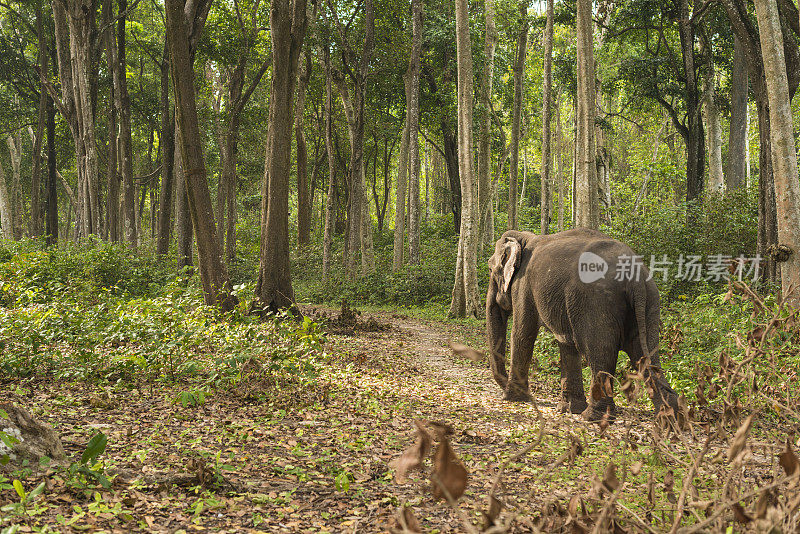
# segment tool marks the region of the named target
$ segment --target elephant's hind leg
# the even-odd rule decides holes
[[[583,385],[581,369],[581,357],[575,346],[559,342],[560,356],[561,388],[561,399],[558,408],[561,413],[569,412],[575,414],[580,414],[588,407]]]
[[[590,393],[589,405],[581,415],[586,421],[599,422],[608,414],[608,421],[613,422],[616,416],[616,407],[613,397],[613,386],[619,349],[615,339],[614,342],[598,343],[592,343],[587,348],[586,355],[592,369],[592,383]]]

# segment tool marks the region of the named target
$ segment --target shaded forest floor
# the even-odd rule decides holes
[[[652,413],[644,403],[631,407],[618,395],[621,411],[617,423],[607,428],[586,424],[575,416],[557,414],[558,362],[542,356],[531,382],[536,405],[504,402],[485,364],[454,357],[447,345],[451,340],[481,347],[484,329],[476,322],[455,324],[420,319],[386,311],[340,318],[339,311],[309,306],[303,312],[327,325],[326,358],[315,387],[299,390],[280,405],[252,399],[241,391],[214,391],[198,401],[177,403],[182,387],[145,384],[136,389],[26,380],[2,395],[30,409],[60,432],[68,456],[79,456],[92,435],[101,430],[109,439],[101,464],[113,483],[109,490],[78,483],[75,479],[34,470],[22,481],[28,490],[44,479],[47,488],[39,499],[0,521],[0,529],[16,523],[21,533],[49,528],[56,531],[245,532],[389,532],[395,525],[399,505],[410,505],[424,532],[463,532],[465,519],[480,527],[487,500],[501,466],[506,467],[494,494],[506,507],[499,519],[509,522],[511,531],[588,531],[601,514],[615,518],[618,531],[669,531],[680,501],[686,502],[682,525],[708,522],[707,529],[733,520],[732,491],[767,484],[782,475],[776,455],[784,445],[767,436],[786,429],[763,427],[734,474],[720,487],[727,474],[711,465],[692,478],[694,484],[682,495],[682,478],[708,442],[704,457],[725,459],[738,424],[715,434],[718,415],[708,410],[690,432],[666,438],[654,429]],[[414,419],[445,422],[453,427],[452,446],[469,471],[469,485],[456,510],[430,496],[425,475],[415,472],[405,484],[395,483],[389,463],[415,440]],[[0,505],[15,501],[13,489],[0,490]],[[718,503],[718,509],[697,505],[706,502]],[[530,445],[529,452],[516,458],[515,454]],[[612,503],[608,492],[620,487]],[[756,522],[756,511],[745,516]]]

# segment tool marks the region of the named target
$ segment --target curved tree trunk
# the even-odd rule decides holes
[[[192,222],[192,229],[197,241],[200,275],[206,304],[219,306],[223,311],[233,310],[238,301],[232,290],[226,267],[223,262],[215,227],[213,210],[202,149],[195,97],[191,44],[193,33],[197,33],[198,38],[202,25],[196,16],[188,20],[195,26],[187,29],[182,0],[166,0],[167,40],[170,49],[172,78],[176,107],[178,142],[180,148],[187,199]]]

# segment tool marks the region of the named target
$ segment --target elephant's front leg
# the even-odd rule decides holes
[[[559,343],[560,354],[561,392],[561,399],[558,408],[561,413],[569,412],[575,414],[580,414],[588,407],[583,385],[581,366],[581,357],[575,346],[563,343]]]
[[[505,400],[525,402],[530,400],[529,385],[529,371],[533,350],[539,327],[537,313],[532,304],[525,304],[521,306],[515,306],[513,317],[511,357],[511,371],[504,396]]]

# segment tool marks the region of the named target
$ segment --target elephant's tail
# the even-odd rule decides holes
[[[648,361],[652,355],[651,350],[648,346],[647,326],[646,319],[647,315],[646,311],[647,303],[647,287],[643,284],[635,284],[633,287],[633,305],[643,356]]]

